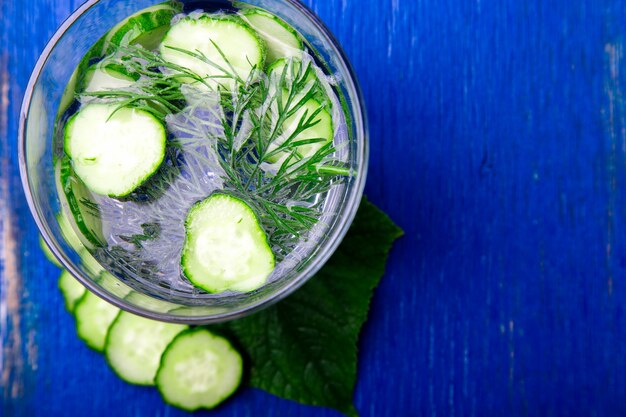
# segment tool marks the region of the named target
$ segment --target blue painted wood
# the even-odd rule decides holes
[[[306,1],[337,35],[355,66],[370,110],[372,154],[367,194],[405,228],[406,235],[393,252],[387,274],[374,299],[371,319],[363,333],[356,403],[363,416],[613,416],[626,414],[626,313],[626,120],[624,47],[626,8],[623,1],[519,0],[310,0]],[[127,415],[140,416],[181,416],[186,414],[163,405],[154,390],[130,386],[115,377],[101,358],[79,342],[56,289],[56,271],[37,250],[37,232],[22,195],[15,162],[17,117],[22,94],[35,60],[56,27],[80,2],[76,0],[0,1],[2,17],[0,59],[0,233],[2,372],[3,416]],[[212,415],[221,416],[338,416],[336,412],[304,407],[250,389]]]

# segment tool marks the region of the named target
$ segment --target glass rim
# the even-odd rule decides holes
[[[367,116],[362,92],[352,66],[339,42],[318,16],[299,0],[282,0],[295,8],[319,30],[345,70],[348,76],[343,82],[349,97],[356,99],[351,101],[351,108],[354,112],[353,120],[357,145],[357,161],[359,169],[352,185],[348,190],[340,220],[331,230],[330,236],[313,257],[312,261],[282,287],[268,296],[249,305],[228,312],[211,315],[186,316],[155,312],[129,303],[104,289],[83,274],[60,248],[53,236],[41,209],[34,198],[27,168],[26,145],[26,127],[34,90],[43,69],[56,45],[69,28],[84,14],[102,0],[88,0],[67,17],[52,36],[41,53],[30,76],[21,106],[18,130],[18,161],[21,180],[28,206],[43,240],[54,255],[68,272],[90,291],[107,302],[125,311],[150,319],[173,323],[199,325],[223,322],[241,318],[268,307],[285,298],[301,287],[323,267],[343,240],[355,217],[363,195],[367,176],[369,161],[369,136]]]

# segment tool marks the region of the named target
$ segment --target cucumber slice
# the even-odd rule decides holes
[[[177,407],[190,411],[213,408],[233,394],[240,384],[242,375],[242,359],[240,355],[226,339],[215,335],[203,328],[197,328],[179,334],[168,347],[163,354],[155,380],[158,389],[166,402]]]
[[[106,290],[112,294],[120,298],[124,298],[133,292],[132,288],[123,282],[115,276],[108,271],[104,271],[101,275],[98,281],[99,285]]]
[[[210,293],[217,293],[229,290],[244,292],[253,291],[263,285],[274,268],[275,260],[266,235],[252,209],[243,201],[233,196],[217,193],[196,204],[190,210],[185,221],[186,233],[181,263],[184,274],[192,284]]]
[[[86,342],[88,346],[97,351],[103,351],[107,332],[111,324],[119,312],[118,308],[107,302],[87,290],[84,295],[77,302],[74,309],[74,314],[76,319],[77,333],[80,338]]]
[[[210,15],[204,14],[197,18],[186,17],[173,25],[166,35],[160,47],[161,56],[167,61],[188,69],[203,78],[207,78],[208,85],[221,85],[225,87],[232,87],[236,82],[231,78],[235,75],[245,82],[250,76],[254,68],[262,69],[265,61],[265,46],[254,31],[241,21],[221,15]],[[196,54],[201,53],[214,64],[212,65],[201,59],[171,48],[177,48]]]
[[[84,246],[78,237],[76,233],[72,227],[70,222],[67,216],[64,211],[60,211],[56,216],[59,226],[62,235],[70,247],[79,252]]]
[[[240,14],[243,20],[251,26],[267,44],[267,57],[266,62],[270,63],[280,58],[289,57],[301,57],[304,48],[302,40],[296,31],[278,17],[263,10],[251,8],[242,10]]]
[[[59,102],[56,121],[55,125],[55,129],[57,129],[58,123],[61,117],[70,106],[74,102],[78,83],[81,66],[80,64],[74,71],[71,75]]]
[[[179,308],[177,304],[151,297],[145,294],[135,291],[131,291],[125,298],[125,300],[134,305],[150,311],[156,311],[162,313],[166,313],[174,309]]]
[[[83,248],[79,253],[80,258],[83,268],[89,272],[95,277],[99,276],[105,271],[102,266],[89,251],[87,248]]]
[[[162,123],[147,111],[126,107],[121,108],[112,104],[94,104],[88,105],[78,112],[68,123],[65,133],[65,150],[72,160],[74,171],[92,192],[116,197],[122,197],[128,195],[144,182],[156,171],[163,161],[165,154],[166,131]]]
[[[287,80],[293,81],[294,75],[298,75],[302,64],[300,60],[291,58],[282,58],[273,62],[268,68],[267,72],[272,76],[272,75],[278,79],[281,77],[283,72],[286,71],[285,76]],[[318,80],[312,65],[306,78],[307,83],[309,82],[313,82]]]
[[[283,75],[290,83],[295,81],[294,78],[300,78],[304,76],[301,72],[308,71],[306,78],[306,87],[292,100],[292,107],[300,100],[308,87],[308,83],[316,82],[311,88],[314,93],[312,98],[306,101],[295,114],[288,118],[282,125],[282,134],[267,148],[270,153],[274,151],[287,140],[290,139],[293,146],[289,149],[266,156],[266,161],[279,168],[281,164],[295,149],[300,158],[307,158],[312,156],[325,145],[333,140],[334,134],[332,115],[328,98],[320,86],[319,81],[313,67],[303,69],[301,60],[293,58],[283,58],[273,63],[268,69],[271,80],[276,83]],[[306,113],[307,118],[311,117],[315,112],[318,112],[313,120],[316,124],[301,132],[296,137],[292,137]],[[299,141],[318,140],[315,142],[298,145]],[[287,91],[283,95],[283,104],[288,100]]]
[[[114,90],[125,89],[133,85],[136,80],[134,78],[112,65],[105,65],[95,64],[88,69],[85,75],[85,92],[94,92],[108,90]]]
[[[291,153],[294,148],[301,159],[310,158],[325,145],[333,140],[334,134],[332,116],[327,106],[312,98],[307,101],[297,110],[295,114],[285,120],[282,127],[282,133],[276,140],[272,142],[268,148],[270,154],[265,158],[269,162],[279,166]],[[313,120],[314,125],[293,136],[297,130],[302,120],[310,118],[315,112],[318,112]],[[271,152],[276,151],[280,145],[284,144],[289,139],[291,147],[273,154]],[[317,142],[298,144],[303,141],[315,141]]]
[[[154,379],[159,366],[161,356],[174,337],[189,327],[187,326],[167,323],[151,320],[121,311],[111,326],[107,335],[105,353],[108,363],[120,378],[130,383],[141,385],[154,385]]]
[[[67,271],[63,270],[59,278],[58,286],[64,296],[65,304],[66,309],[70,312],[73,312],[78,301],[86,293],[87,289]]]
[[[43,238],[40,234],[39,239],[39,244],[46,258],[56,266],[62,269],[62,265],[54,255],[43,239]]]
[[[72,236],[72,248],[79,252],[86,246],[91,247],[98,246],[102,246],[105,240],[99,208],[95,201],[93,194],[89,191],[84,183],[74,175],[69,158],[65,157],[57,161],[57,189],[63,206],[68,207],[71,215],[67,217],[63,211],[64,221],[67,225],[67,235]],[[74,230],[80,231],[80,237]],[[63,229],[63,223],[61,223]]]
[[[113,46],[127,44],[138,44],[150,50],[155,49],[159,45],[165,34],[170,27],[170,23],[173,17],[182,11],[183,7],[182,3],[175,1],[168,1],[141,10],[125,19],[110,30],[104,37],[104,48],[102,56],[107,55],[111,50]]]

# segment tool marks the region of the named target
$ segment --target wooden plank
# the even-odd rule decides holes
[[[372,317],[363,335],[356,403],[363,416],[481,416],[485,415],[610,416],[626,414],[623,395],[626,390],[626,233],[626,127],[624,46],[626,11],[623,1],[459,0],[306,0],[340,39],[361,81],[370,117],[372,158],[367,194],[405,228],[406,235],[393,252],[387,275],[372,305]],[[15,138],[20,100],[30,72],[49,35],[79,2],[66,0],[0,1],[2,9],[0,125],[0,238],[3,416],[103,415],[175,416],[184,414],[163,405],[154,390],[126,385],[113,375],[99,355],[86,349],[76,338],[71,318],[65,313],[56,286],[57,271],[44,260],[36,245],[37,233],[22,196],[17,172]],[[303,407],[249,389],[211,416],[338,416],[335,412]]]

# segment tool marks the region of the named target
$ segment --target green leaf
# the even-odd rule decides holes
[[[250,385],[284,398],[307,404],[334,408],[350,416],[358,416],[352,400],[357,370],[357,342],[360,331],[366,319],[372,295],[383,274],[388,253],[394,241],[402,235],[402,231],[380,210],[364,199],[351,229],[336,252],[323,269],[301,289],[280,303],[255,315],[229,323],[226,328],[233,334],[248,357],[251,365]]]

